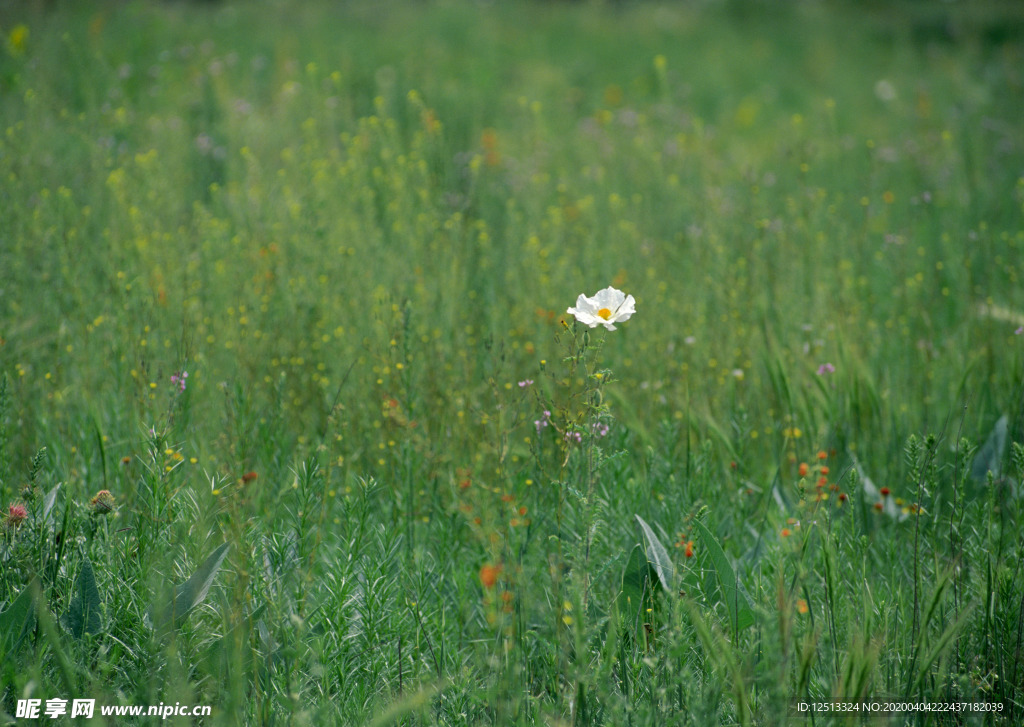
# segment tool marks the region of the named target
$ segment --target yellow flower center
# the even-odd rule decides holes
[[[611,309],[606,308],[602,308],[597,312],[598,316],[605,320],[607,320],[611,317],[612,313]]]

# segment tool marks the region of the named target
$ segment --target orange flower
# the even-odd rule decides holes
[[[826,459],[828,454],[824,451],[819,451],[817,454],[817,459],[822,460]]]
[[[886,487],[882,487],[880,490],[880,494],[884,497],[885,497],[889,496],[891,492],[890,488]]]
[[[884,507],[883,503],[879,501],[875,503],[873,507],[876,511],[880,512],[882,511]]]
[[[494,588],[501,570],[500,566],[496,566],[488,563],[480,567],[479,576],[482,585],[486,588]]]
[[[253,481],[258,478],[258,474],[254,471],[250,471],[242,475],[242,483],[248,483]]]
[[[829,473],[829,468],[826,466],[822,466],[820,469],[821,474],[824,475],[828,475]]]
[[[501,158],[498,149],[498,141],[497,134],[494,129],[487,128],[481,133],[481,145],[485,153],[485,160],[488,166],[497,166],[500,162]]]
[[[790,529],[788,528],[783,528],[781,531],[781,536],[784,537],[788,537],[792,534]]]
[[[688,541],[685,546],[685,550],[684,554],[686,558],[692,558],[694,555],[693,545],[693,541]]]
[[[804,477],[808,474],[809,468],[806,463],[800,463],[798,470],[799,477]]]
[[[805,599],[797,599],[797,611],[801,614],[806,614],[808,611],[808,605]]]

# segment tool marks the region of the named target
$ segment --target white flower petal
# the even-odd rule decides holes
[[[597,311],[593,304],[593,301],[584,294],[580,294],[577,299],[576,304],[576,309],[583,311]]]
[[[612,287],[608,287],[597,292],[594,297],[594,302],[601,308],[608,308],[614,311],[617,308],[623,303],[626,297],[623,292]]]
[[[569,308],[567,312],[575,317],[580,322],[590,326],[591,327],[595,327],[601,319],[600,319],[582,306],[578,308]]]
[[[575,307],[567,308],[567,313],[575,316],[576,320],[592,328],[603,324],[607,330],[617,330],[613,323],[628,320],[635,312],[635,300],[632,295],[628,295],[610,286],[599,291],[592,297],[588,297],[582,294],[578,296]]]

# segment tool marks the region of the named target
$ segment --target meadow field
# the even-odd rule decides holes
[[[106,724],[287,725],[630,725],[1021,725],[1024,708],[1024,8],[1010,3],[697,1],[660,3],[266,0],[211,2],[0,2],[0,724],[87,724],[74,700],[94,700],[94,719]],[[608,286],[634,297],[636,313],[613,330],[585,325],[567,310]],[[134,706],[168,708],[158,716],[126,716]]]

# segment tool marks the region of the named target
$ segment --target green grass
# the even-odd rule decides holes
[[[998,4],[525,3],[82,2],[0,8],[0,723],[25,699],[94,698],[98,705],[210,704],[199,724],[607,725],[1013,725],[1024,719],[1024,587],[1020,485],[1024,472],[1024,76],[1024,13]],[[609,284],[635,296],[638,313],[613,332],[580,328],[565,309]],[[810,714],[799,702],[982,702],[994,711]]]

